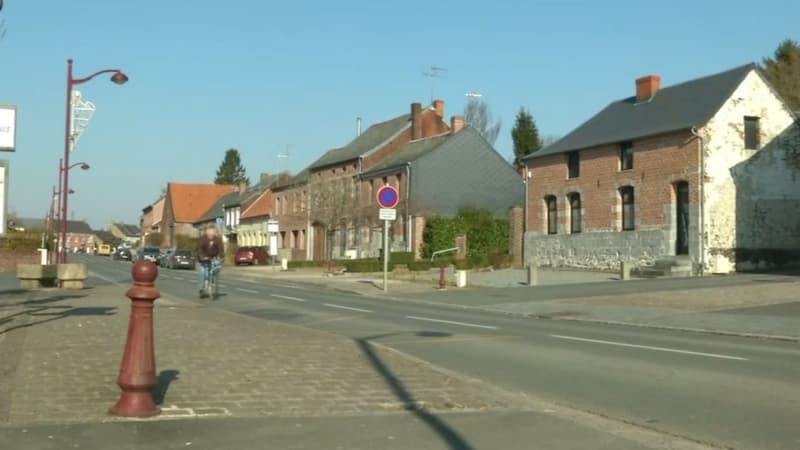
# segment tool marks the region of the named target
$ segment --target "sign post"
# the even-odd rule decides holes
[[[383,246],[383,291],[388,293],[388,265],[390,252],[389,237],[390,222],[396,220],[396,207],[399,202],[399,193],[397,189],[389,185],[380,188],[377,193],[377,201],[380,207],[379,214],[379,219],[384,221]]]

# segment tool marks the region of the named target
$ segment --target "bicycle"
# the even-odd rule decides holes
[[[218,279],[221,268],[221,262],[217,259],[210,260],[206,260],[200,261],[202,268],[206,273],[204,287],[205,294],[212,299],[216,299],[218,292]]]

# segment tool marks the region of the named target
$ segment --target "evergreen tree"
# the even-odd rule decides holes
[[[541,149],[542,147],[542,141],[539,135],[539,132],[532,115],[523,107],[517,114],[515,124],[511,131],[516,166],[520,166],[523,158]]]
[[[232,148],[226,151],[224,158],[216,173],[215,184],[237,184],[244,183],[249,184],[249,179],[246,174],[246,170],[242,164],[238,150]]]
[[[796,41],[790,39],[786,39],[779,45],[774,54],[773,58],[766,58],[762,61],[765,74],[775,88],[781,95],[793,111],[800,111],[800,44]]]

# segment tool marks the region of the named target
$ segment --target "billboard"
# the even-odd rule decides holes
[[[0,237],[6,237],[8,229],[7,226],[8,207],[7,203],[8,197],[8,160],[0,160]]]
[[[0,151],[15,151],[16,141],[16,106],[6,106],[0,105]]]

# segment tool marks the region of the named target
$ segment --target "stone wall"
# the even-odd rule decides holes
[[[714,273],[725,273],[738,270],[764,269],[789,262],[790,255],[800,250],[800,161],[791,157],[800,153],[800,144],[794,117],[757,72],[753,71],[745,79],[719,111],[700,132],[705,138],[705,159],[706,181],[705,185],[706,259],[708,269]],[[746,149],[744,143],[744,120],[746,116],[759,118],[759,149]]]
[[[668,230],[650,230],[652,231],[594,232],[569,235],[543,235],[535,233],[526,233],[525,244],[526,262],[537,266],[597,269],[617,269],[621,260],[629,261],[637,267],[651,265],[659,258],[670,253],[670,234]]]

